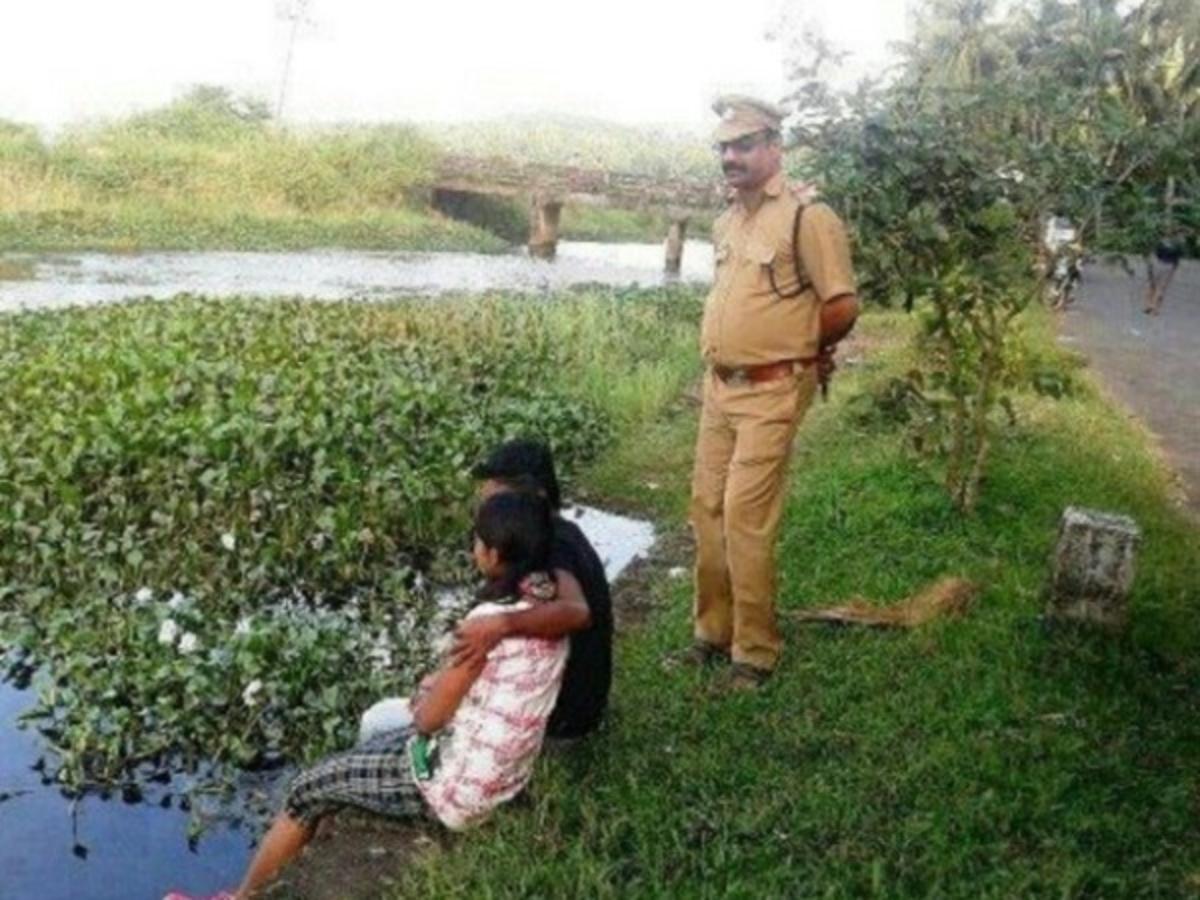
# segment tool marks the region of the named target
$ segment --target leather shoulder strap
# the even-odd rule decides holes
[[[780,299],[792,299],[798,297],[806,291],[810,285],[805,279],[800,250],[800,234],[801,222],[807,205],[803,200],[798,200],[798,207],[793,220],[792,241],[793,261],[798,283],[794,291],[787,293],[781,292],[776,283],[773,268],[768,265],[768,277],[773,291]]]

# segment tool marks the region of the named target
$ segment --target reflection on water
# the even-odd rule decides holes
[[[0,280],[0,310],[111,302],[134,297],[168,298],[183,292],[208,296],[301,296],[327,300],[384,298],[399,294],[429,294],[499,290],[544,293],[586,283],[650,287],[664,284],[662,245],[560,242],[558,257],[549,263],[524,254],[411,253],[332,250],[280,253],[240,252],[173,252],[169,253],[13,255],[4,258],[33,270],[31,279]],[[683,257],[682,281],[706,281],[712,273],[712,248],[706,241],[687,241]]]
[[[179,777],[169,784],[143,784],[144,802],[127,804],[117,791],[110,800],[88,795],[75,804],[63,797],[55,786],[43,784],[37,761],[47,750],[37,732],[17,728],[18,715],[34,701],[28,693],[0,680],[0,900],[34,897],[44,900],[157,900],[171,888],[204,895],[235,885],[252,853],[250,831],[214,810],[202,839],[190,850],[187,837],[188,813],[178,808],[182,788]],[[647,553],[655,538],[652,524],[584,506],[571,506],[562,513],[584,531],[602,559],[609,578],[614,580],[630,563]],[[286,773],[278,772],[245,782],[246,789],[261,794],[278,794]]]
[[[41,900],[158,900],[169,887],[210,893],[230,885],[230,873],[239,871],[248,860],[250,851],[247,833],[227,823],[216,823],[192,851],[187,840],[188,814],[178,808],[178,797],[169,784],[146,790],[146,803],[126,804],[117,792],[110,800],[91,795],[75,803],[64,799],[55,786],[42,784],[40,772],[33,768],[44,749],[36,732],[16,728],[17,715],[33,701],[26,693],[0,682],[0,899],[35,897]],[[170,809],[161,806],[167,796]]]

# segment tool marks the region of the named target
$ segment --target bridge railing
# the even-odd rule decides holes
[[[716,173],[712,179],[661,177],[639,173],[599,170],[567,165],[524,163],[496,157],[472,157],[451,155],[443,158],[437,170],[435,188],[512,196],[526,195],[561,202],[568,199],[599,201],[638,208],[663,207],[672,210],[717,210],[724,204],[724,193]]]

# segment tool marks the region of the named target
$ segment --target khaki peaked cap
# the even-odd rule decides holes
[[[717,98],[713,104],[713,109],[722,119],[714,132],[713,139],[718,142],[732,141],[744,136],[768,130],[780,133],[785,112],[776,105],[745,95],[729,94]]]

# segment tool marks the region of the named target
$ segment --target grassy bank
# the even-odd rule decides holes
[[[665,241],[670,222],[664,210],[630,210],[568,203],[563,209],[561,222],[562,236],[566,240],[660,243]],[[688,239],[706,240],[710,238],[714,215],[698,214],[689,217],[686,235]]]
[[[617,436],[630,433],[675,394],[692,363],[697,296],[683,289],[671,292],[583,292],[555,298],[452,298],[384,304],[218,301],[192,299],[0,316],[0,643],[18,675],[37,670],[38,723],[57,750],[58,779],[70,787],[120,782],[202,758],[250,766],[281,755],[301,759],[349,741],[356,725],[343,713],[389,691],[403,690],[425,659],[435,605],[428,584],[464,573],[463,535],[472,493],[469,466],[506,435],[537,434],[553,445],[568,478]]]
[[[612,713],[602,733],[574,751],[542,760],[528,805],[503,811],[489,827],[406,862],[396,896],[687,896],[691,897],[858,896],[1178,896],[1197,892],[1200,669],[1195,660],[1200,537],[1169,498],[1169,482],[1139,429],[1104,403],[1084,375],[1054,347],[1050,320],[1038,312],[1027,326],[1025,365],[1029,384],[1055,382],[1059,399],[1029,389],[1016,398],[1018,420],[997,452],[979,513],[967,521],[955,515],[934,474],[908,455],[875,396],[910,360],[893,338],[910,327],[901,316],[868,316],[869,363],[837,381],[832,404],[816,407],[802,432],[779,553],[787,651],[777,676],[759,695],[726,696],[717,675],[662,670],[661,657],[688,642],[689,579],[664,575],[648,584],[659,613],[620,641]],[[1132,513],[1145,529],[1129,634],[1119,637],[1043,628],[1037,617],[1059,513],[1069,503]],[[671,530],[683,527],[696,409],[682,402],[587,470],[582,483],[593,493],[654,514]],[[897,599],[944,572],[980,581],[984,593],[966,618],[903,634],[818,628],[786,621],[786,611],[862,595],[884,602]]]
[[[313,214],[287,210],[279,213],[224,207],[203,210],[185,201],[170,205],[141,200],[52,209],[0,215],[0,242],[8,251],[27,252],[94,251],[128,253],[156,250],[174,251],[195,250],[287,251],[329,247],[368,250],[501,252],[509,244],[485,230],[415,209],[342,211]]]
[[[650,173],[664,177],[712,174],[712,159],[703,141],[690,136],[588,120],[545,120],[430,127],[387,125],[291,130],[275,128],[264,109],[218,88],[199,87],[168,106],[121,120],[78,125],[48,143],[34,128],[0,120],[0,251],[99,250],[121,252],[206,249],[285,250],[332,246],[367,249],[499,251],[528,239],[528,210],[521,204],[487,198],[483,215],[458,221],[430,207],[430,189],[439,157],[451,152]],[[563,219],[567,239],[662,241],[667,226],[661,215],[571,207]]]
[[[0,248],[16,250],[275,249],[332,246],[364,248],[498,250],[506,245],[494,235],[436,214],[427,207],[427,189],[439,150],[410,126],[353,126],[309,132],[282,131],[270,125],[261,111],[246,107],[221,90],[199,89],[167,107],[118,121],[77,126],[48,144],[31,128],[0,121]]]

